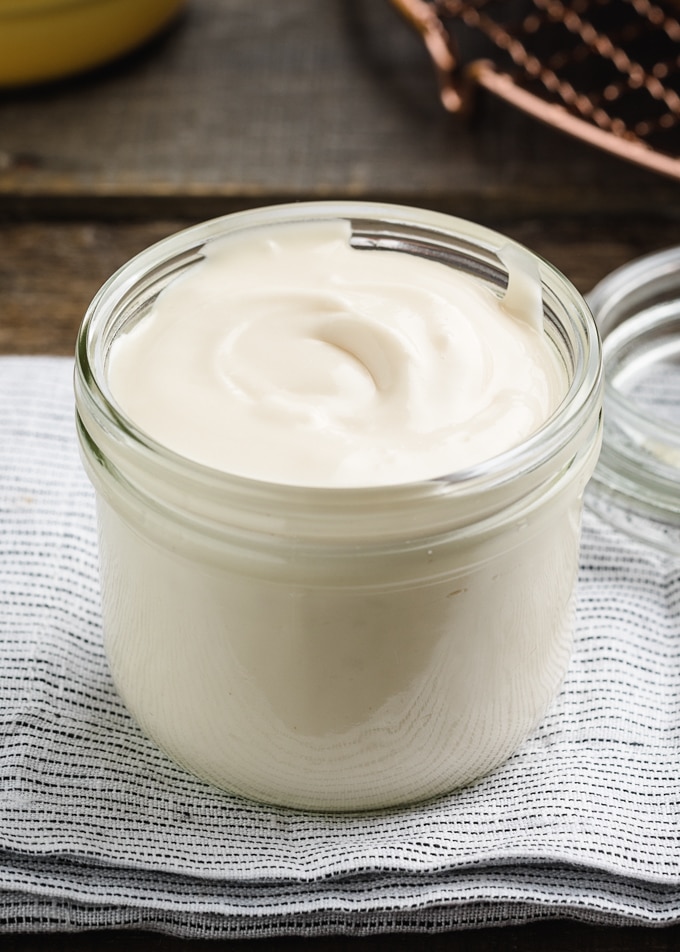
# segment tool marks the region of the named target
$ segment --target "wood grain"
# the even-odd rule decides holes
[[[180,219],[145,222],[50,222],[24,223],[8,222],[0,226],[0,354],[72,354],[78,326],[90,301],[100,286],[118,267],[143,248],[188,224]],[[540,219],[524,219],[505,227],[506,233],[524,243],[557,266],[584,292],[614,268],[639,255],[667,246],[675,242],[675,225],[662,226],[658,221],[619,223],[615,229],[609,222],[593,223],[585,229],[582,222],[571,219],[554,220],[548,224]]]
[[[420,40],[385,0],[262,0],[190,0],[186,14],[170,31],[143,50],[110,67],[67,82],[0,94],[0,215],[15,217],[159,217],[166,215],[205,218],[243,204],[317,197],[365,197],[432,205],[472,218],[494,215],[497,219],[528,215],[649,213],[650,208],[676,221],[680,212],[680,186],[544,127],[501,102],[486,98],[472,125],[446,114],[439,103],[431,66]]]

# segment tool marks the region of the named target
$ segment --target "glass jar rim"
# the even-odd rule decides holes
[[[406,239],[423,242],[424,253],[434,256],[444,255],[451,240],[459,242],[458,257],[472,256],[498,284],[508,275],[497,254],[503,247],[518,244],[492,230],[465,220],[420,208],[379,203],[336,201],[312,201],[255,208],[202,222],[167,237],[134,256],[107,280],[94,298],[81,325],[76,346],[76,404],[85,430],[114,436],[120,448],[160,465],[175,477],[198,480],[205,491],[219,493],[225,488],[244,497],[254,494],[262,501],[273,495],[293,507],[333,506],[338,513],[374,508],[377,494],[383,503],[401,506],[424,499],[459,498],[464,499],[497,493],[510,482],[526,476],[536,486],[545,478],[544,469],[558,458],[567,467],[584,430],[591,429],[600,412],[602,377],[601,347],[596,326],[582,296],[558,270],[532,253],[540,272],[545,306],[547,294],[564,309],[558,319],[570,325],[559,329],[574,349],[572,375],[565,399],[543,426],[518,446],[474,467],[415,483],[349,488],[307,487],[263,482],[214,470],[179,455],[140,431],[116,405],[106,385],[105,360],[106,334],[122,302],[132,297],[140,279],[174,263],[200,260],[200,250],[207,242],[238,231],[292,221],[343,219],[351,221],[353,233],[363,246],[404,250]]]

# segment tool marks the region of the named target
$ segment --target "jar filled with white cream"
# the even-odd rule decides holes
[[[145,732],[187,769],[228,791],[266,801],[308,809],[368,809],[431,797],[472,781],[507,760],[538,723],[558,690],[569,661],[582,494],[598,457],[601,432],[601,356],[597,329],[580,295],[557,270],[500,235],[468,222],[419,209],[363,203],[304,203],[241,212],[191,228],[142,252],[108,281],[91,304],[79,334],[75,383],[78,429],[85,466],[97,492],[105,642],[114,680],[128,708]]]

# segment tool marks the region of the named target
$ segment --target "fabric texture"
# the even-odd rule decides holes
[[[680,923],[680,566],[621,535],[585,511],[574,655],[563,689],[537,731],[501,769],[469,787],[425,804],[370,814],[312,814],[256,804],[220,792],[184,772],[142,735],[115,692],[104,655],[100,622],[94,495],[81,466],[75,436],[71,361],[64,358],[0,358],[0,931],[147,928],[189,937],[227,937],[452,929],[564,917],[599,923]]]

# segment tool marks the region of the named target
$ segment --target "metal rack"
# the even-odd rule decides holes
[[[421,36],[431,57],[439,79],[442,103],[447,110],[460,114],[470,109],[476,86],[484,88],[531,115],[593,145],[671,177],[680,178],[680,3],[676,0],[533,0],[521,3],[496,0],[390,0]]]

